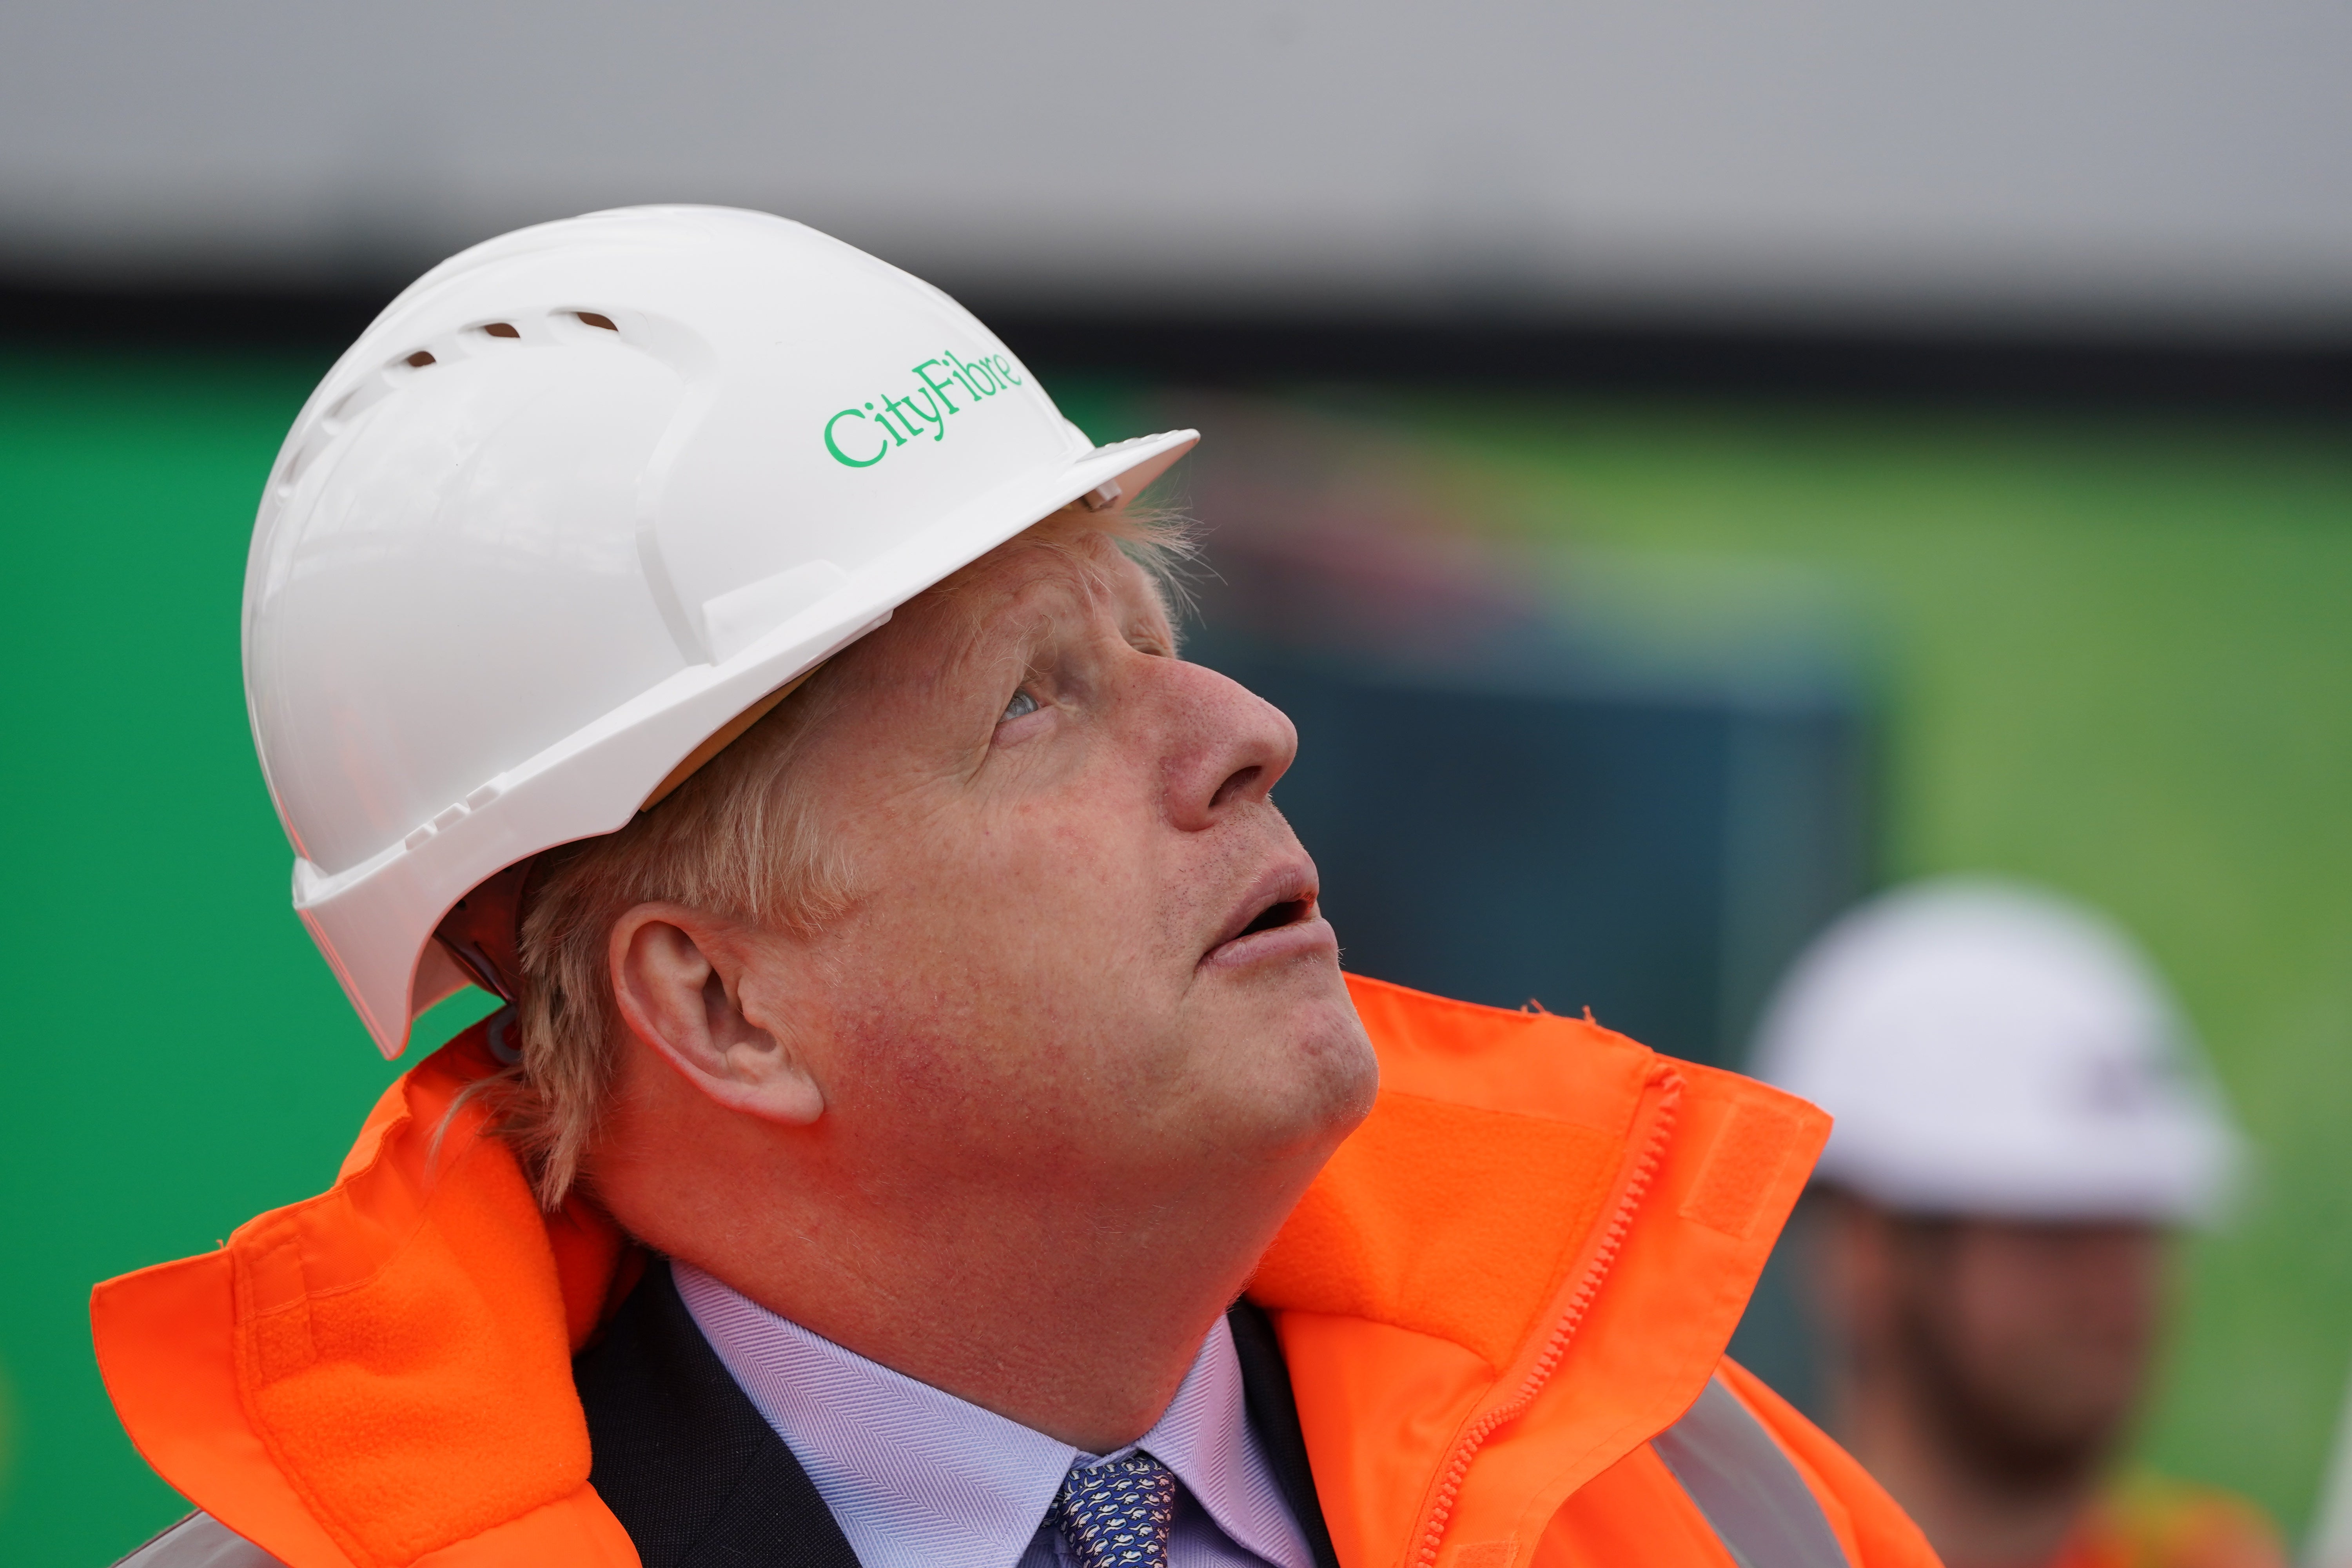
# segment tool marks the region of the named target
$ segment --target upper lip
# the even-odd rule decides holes
[[[1318,889],[1317,876],[1311,862],[1300,859],[1271,867],[1258,876],[1237,900],[1230,916],[1208,948],[1212,950],[1243,935],[1271,912],[1290,905],[1304,906],[1297,911],[1266,922],[1270,927],[1313,917]]]

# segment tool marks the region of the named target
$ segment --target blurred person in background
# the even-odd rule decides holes
[[[2171,1237],[2220,1207],[2238,1160],[2238,1139],[2167,986],[2130,940],[2104,919],[2042,891],[1990,880],[1955,878],[1887,894],[1838,922],[1800,961],[1766,1013],[1752,1066],[1759,1077],[1821,1104],[1836,1118],[1801,1231],[1811,1294],[1828,1352],[1826,1391],[1831,1428],[1911,1513],[1952,1568],[2271,1568],[2284,1560],[2273,1529],[2250,1502],[2210,1489],[2116,1467],[2144,1397],[2164,1321]]]

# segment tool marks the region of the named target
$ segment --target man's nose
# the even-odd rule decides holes
[[[1227,677],[1196,664],[1170,659],[1167,663],[1169,717],[1162,761],[1166,809],[1172,825],[1190,832],[1210,827],[1239,807],[1264,801],[1295,758],[1297,742],[1295,727],[1282,711]]]

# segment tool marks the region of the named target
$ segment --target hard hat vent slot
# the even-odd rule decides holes
[[[609,317],[598,312],[582,310],[572,312],[576,319],[584,325],[610,331],[618,331],[617,326]]]
[[[427,351],[420,350],[405,356],[404,363],[414,368],[421,369],[437,363],[436,356]]]
[[[484,333],[493,338],[510,339],[519,339],[520,335],[520,331],[513,325],[507,322],[500,321],[485,324],[481,329]]]

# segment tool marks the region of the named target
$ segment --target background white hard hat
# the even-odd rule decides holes
[[[1836,1119],[1816,1175],[1895,1211],[2052,1219],[2138,1219],[2171,1223],[2210,1217],[2222,1201],[2239,1159],[2238,1137],[2165,984],[2129,939],[2106,921],[2044,892],[1989,879],[1956,879],[1922,883],[1882,897],[1841,919],[1800,959],[1767,1010],[1750,1066],[1755,1075],[1819,1104]]]
[[[247,700],[264,772],[296,855],[293,901],[382,1051],[398,1055],[413,1016],[466,978],[430,936],[446,910],[483,879],[542,848],[620,828],[681,761],[737,715],[887,618],[894,607],[1063,505],[1130,499],[1197,439],[1182,430],[1097,448],[1060,414],[1035,379],[975,318],[939,290],[832,237],[768,215],[718,208],[651,207],[602,212],[504,235],[443,262],[395,299],[332,368],[299,414],[268,479],[249,556],[243,624]]]

